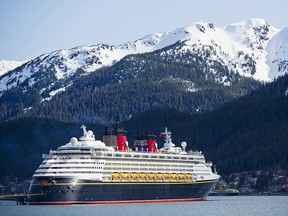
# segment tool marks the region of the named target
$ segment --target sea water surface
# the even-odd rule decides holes
[[[184,202],[162,203],[148,203],[126,204],[92,205],[85,205],[45,206],[17,206],[15,201],[0,201],[0,216],[20,216],[24,215],[31,216],[83,216],[129,216],[177,216],[175,215],[184,216],[196,216],[209,215],[216,216],[232,215],[273,216],[271,215],[279,216],[288,216],[288,196],[225,196],[216,196],[212,197],[208,197],[208,201]]]

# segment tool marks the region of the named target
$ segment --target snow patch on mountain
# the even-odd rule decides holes
[[[26,62],[28,61],[14,61],[0,60],[0,76],[1,76],[10,71],[15,69],[16,68],[20,66]]]
[[[288,27],[287,27],[282,30],[269,41],[267,48],[267,63],[269,64],[270,68],[269,79],[273,79],[288,72]]]
[[[201,45],[205,50],[204,46],[208,47],[212,46],[214,50],[214,56],[210,56],[211,60],[217,60],[227,65],[230,71],[237,72],[241,75],[263,81],[270,81],[268,74],[270,69],[266,62],[266,57],[267,53],[265,49],[269,41],[279,30],[269,25],[265,20],[259,19],[253,19],[225,26],[222,28],[215,27],[212,23],[201,23],[193,24],[184,28],[185,32],[189,32],[189,36],[187,39],[186,46],[181,50],[188,50],[192,48],[195,50],[195,44],[201,52]]]
[[[251,19],[231,25],[225,26],[225,30],[231,34],[230,36],[234,39],[235,44],[234,55],[230,61],[230,69],[234,67],[241,75],[248,76],[252,75],[252,77],[258,80],[266,81],[270,81],[269,75],[270,71],[270,66],[267,64],[266,59],[267,52],[266,48],[269,41],[273,36],[279,32],[279,30],[269,25],[265,20],[261,19]]]

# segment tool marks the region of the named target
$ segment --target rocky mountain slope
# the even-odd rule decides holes
[[[90,104],[90,114],[104,116],[111,120],[112,115],[121,115],[112,111],[118,97],[122,98],[121,102],[134,96],[133,100],[128,100],[132,108],[125,110],[121,107],[126,117],[152,108],[146,106],[145,98],[136,99],[135,95],[144,95],[149,98],[149,104],[154,103],[154,107],[159,106],[170,106],[175,97],[159,102],[159,98],[170,98],[164,94],[170,91],[157,88],[165,83],[167,89],[173,89],[177,85],[177,94],[182,96],[181,102],[177,102],[171,107],[189,106],[191,110],[211,110],[224,102],[243,95],[259,86],[259,81],[269,81],[287,72],[287,62],[286,58],[287,42],[285,35],[287,28],[280,31],[261,19],[252,19],[218,28],[211,23],[200,22],[181,27],[169,32],[151,34],[133,42],[115,46],[103,44],[87,47],[77,47],[65,50],[58,50],[48,54],[44,54],[1,76],[0,81],[0,100],[2,106],[1,121],[25,115],[32,116],[55,116],[53,109],[63,112],[77,111],[76,116],[79,121],[79,110],[83,111],[84,107],[75,108],[68,105],[68,109],[63,109],[63,101],[71,101],[66,98],[86,98],[86,100],[79,99],[77,103],[88,104],[92,97],[102,102],[98,107]],[[230,87],[231,92],[226,94],[224,89]],[[162,92],[158,97],[150,96],[158,92]],[[77,93],[82,89],[86,90],[84,94]],[[139,100],[139,104],[133,104],[134,100]],[[135,90],[132,95],[129,88]],[[83,86],[89,81],[89,86]],[[250,78],[256,80],[254,83]],[[189,92],[189,96],[184,96]]]
[[[55,81],[61,79],[67,79],[75,74],[80,68],[86,72],[93,72],[104,66],[110,66],[127,55],[132,54],[149,52],[161,49],[180,41],[185,41],[185,46],[178,52],[184,52],[188,50],[194,53],[205,53],[206,50],[212,49],[214,53],[211,56],[211,60],[217,60],[224,63],[231,72],[237,72],[241,75],[252,77],[256,79],[266,81],[286,71],[283,67],[280,71],[276,70],[270,71],[271,65],[277,66],[281,60],[279,55],[273,57],[273,53],[278,53],[277,49],[285,50],[285,32],[280,31],[261,19],[251,19],[220,28],[215,26],[211,23],[198,22],[182,27],[170,32],[158,33],[148,35],[138,40],[117,46],[112,46],[105,44],[100,44],[88,47],[77,47],[66,50],[58,50],[48,54],[44,54],[28,62],[18,69],[11,72],[0,79],[0,93],[22,83],[27,82],[31,86],[40,81],[34,78],[37,73],[49,73],[55,77]],[[266,54],[271,58],[270,64],[266,64]],[[266,47],[269,43],[269,53],[267,53]],[[270,45],[269,42],[276,35],[278,35],[272,41]],[[50,86],[43,86],[44,89]]]
[[[209,59],[213,54],[213,50],[207,50],[203,53],[195,54],[189,51],[179,52],[185,46],[185,42],[180,42],[153,52],[126,56],[112,66],[99,69],[94,73],[85,74],[84,70],[79,70],[69,79],[58,80],[48,89],[43,90],[43,85],[53,82],[53,76],[45,79],[29,88],[25,85],[20,85],[16,88],[6,91],[0,99],[1,116],[3,120],[24,116],[35,117],[46,117],[58,119],[62,121],[102,122],[119,121],[138,115],[144,111],[162,108],[174,108],[182,112],[193,113],[205,112],[213,109],[228,101],[244,95],[259,87],[260,83],[251,78],[242,77],[237,73],[231,73],[225,65],[219,61]],[[61,87],[64,91],[54,95]]]

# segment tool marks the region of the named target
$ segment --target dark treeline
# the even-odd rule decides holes
[[[204,152],[206,160],[210,160],[217,164],[217,168],[220,174],[228,174],[232,172],[236,172],[260,169],[271,169],[277,167],[288,169],[288,147],[287,143],[288,137],[288,97],[283,95],[278,96],[266,98],[253,101],[249,100],[245,101],[231,103],[214,111],[201,114],[202,115],[193,115],[182,113],[173,109],[163,109],[151,111],[146,111],[139,116],[131,119],[120,124],[128,131],[129,146],[133,148],[133,137],[137,132],[144,133],[148,132],[158,135],[163,131],[166,126],[172,131],[173,141],[179,147],[182,140],[188,143],[187,149],[200,150]],[[48,119],[20,119],[1,124],[0,130],[1,140],[0,146],[1,156],[0,160],[1,168],[0,175],[2,180],[7,176],[12,176],[20,178],[27,178],[32,176],[35,170],[41,162],[41,157],[42,153],[48,153],[50,149],[55,149],[59,146],[68,142],[72,136],[80,137],[83,133],[80,129],[81,123],[70,124]],[[87,125],[87,129],[91,129],[95,132],[97,139],[102,139],[103,126],[91,125]],[[159,148],[163,146],[163,141],[158,137]]]
[[[81,123],[65,123],[57,121],[58,120],[48,119],[22,118],[2,123],[0,123],[0,150],[1,154],[0,161],[1,166],[0,173],[0,181],[8,180],[8,175],[11,181],[16,177],[21,180],[31,177],[41,162],[43,153],[47,154],[52,149],[56,149],[61,145],[68,143],[71,137],[78,137],[82,136],[82,132],[80,128]],[[97,133],[103,129],[95,125],[88,125],[87,126]]]
[[[149,132],[155,131],[160,132],[159,128],[167,126],[172,131],[174,139],[174,143],[180,146],[181,141],[185,140],[188,144],[187,149],[198,150],[202,150],[205,154],[207,160],[212,160],[217,166],[220,173],[225,174],[250,170],[263,169],[271,169],[278,166],[287,169],[288,167],[288,147],[287,143],[288,137],[288,97],[280,96],[275,98],[251,103],[244,103],[227,106],[205,114],[190,116],[173,110],[159,110],[146,113],[137,118],[131,120],[124,124],[127,128],[131,128],[132,134],[144,128]]]

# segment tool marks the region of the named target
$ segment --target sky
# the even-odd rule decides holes
[[[212,22],[215,26],[220,27],[252,18],[260,18],[264,19],[271,25],[277,28],[282,29],[288,26],[288,15],[287,11],[288,5],[288,0],[186,0],[147,0],[143,1],[135,0],[0,0],[0,60],[15,60],[19,61],[32,59],[42,54],[51,52],[61,49],[67,49],[79,46],[86,46],[95,45],[99,43],[105,43],[111,45],[118,45],[127,42],[132,42],[149,34],[160,32],[170,31],[197,21]]]

